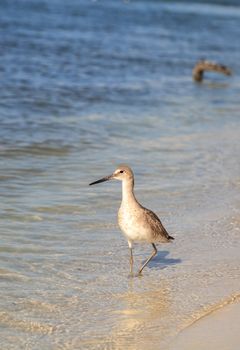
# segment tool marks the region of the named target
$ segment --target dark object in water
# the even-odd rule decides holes
[[[205,60],[202,60],[198,61],[193,69],[192,74],[194,80],[198,82],[200,82],[203,80],[204,72],[205,71],[213,71],[217,72],[222,73],[229,76],[230,75],[233,73],[231,71],[228,67],[224,65],[218,64],[218,63]]]

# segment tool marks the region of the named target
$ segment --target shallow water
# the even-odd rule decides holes
[[[142,349],[158,347],[165,349],[177,332],[219,303],[240,291],[239,238],[240,206],[239,195],[240,109],[239,50],[239,29],[240,9],[237,2],[217,4],[200,4],[150,1],[122,2],[58,1],[29,1],[1,1],[0,21],[2,56],[0,62],[1,81],[0,128],[0,192],[1,196],[0,267],[0,329],[1,349]],[[133,167],[136,179],[136,193],[139,201],[156,212],[175,240],[171,245],[159,246],[159,255],[146,267],[142,278],[128,278],[128,247],[116,224],[116,214],[121,196],[120,183],[107,183],[88,188],[88,183],[112,172],[117,164],[125,162]],[[234,75],[228,78],[208,72],[203,84],[193,84],[191,76],[192,65],[201,57],[221,61],[233,69]],[[150,254],[151,246],[135,246],[135,269]]]

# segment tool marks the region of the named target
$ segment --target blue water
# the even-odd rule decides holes
[[[140,349],[165,348],[177,332],[211,307],[239,292],[239,225],[240,221],[239,182],[240,124],[239,33],[240,5],[238,1],[207,1],[197,2],[148,1],[26,0],[2,0],[0,4],[0,141],[0,216],[0,349]],[[159,215],[167,229],[176,238],[173,245],[159,247],[160,254],[145,270],[142,278],[128,279],[128,247],[116,224],[116,214],[121,196],[119,184],[107,183],[91,188],[88,183],[112,172],[118,163],[127,163],[135,170],[137,198]],[[230,67],[234,74],[230,77],[208,72],[202,84],[193,83],[191,75],[193,66],[201,58],[217,61]],[[136,267],[149,255],[151,247],[143,245],[135,247]]]

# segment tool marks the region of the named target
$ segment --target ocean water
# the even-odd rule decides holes
[[[240,5],[238,1],[175,1],[154,1],[26,0],[2,0],[0,4],[0,80],[0,214],[0,350],[18,349],[90,349],[165,349],[178,332],[217,305],[227,302],[240,293],[240,262],[239,249],[240,221],[240,166],[239,162],[240,146],[240,46],[239,35]],[[134,169],[136,196],[142,204],[156,212],[175,241],[170,245],[159,245],[159,255],[145,268],[142,278],[129,278],[129,255],[127,243],[118,229],[116,216],[121,198],[121,185],[113,181],[89,188],[88,183],[111,173],[119,163],[127,163]],[[201,58],[219,61],[234,70],[231,78],[208,72],[202,84],[193,83],[191,75],[193,65]],[[135,269],[150,255],[150,245],[136,245],[134,249]]]

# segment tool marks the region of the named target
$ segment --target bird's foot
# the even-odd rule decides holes
[[[142,276],[142,271],[138,271],[135,275],[135,277],[142,277],[143,275]]]
[[[132,270],[131,270],[128,276],[128,278],[133,278],[134,276],[134,274]]]
[[[136,273],[130,272],[128,276],[128,278],[141,277],[142,277],[142,272],[138,272]]]

